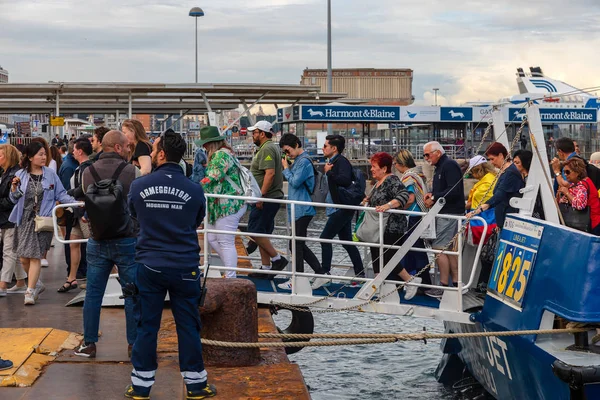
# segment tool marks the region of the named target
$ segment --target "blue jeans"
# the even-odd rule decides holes
[[[110,240],[96,241],[90,238],[87,245],[87,261],[88,265],[86,294],[83,311],[84,333],[84,341],[96,343],[98,339],[98,334],[102,301],[110,274],[114,264],[118,267],[119,278],[122,287],[127,283],[136,283],[138,264],[135,260],[135,252],[136,238],[126,238]],[[131,345],[135,342],[137,322],[135,315],[135,300],[129,296],[125,301],[125,310],[127,337],[127,342]]]
[[[207,374],[204,367],[202,355],[202,347],[200,339],[201,322],[198,306],[201,291],[200,284],[200,270],[196,267],[180,268],[158,267],[151,267],[141,264],[137,276],[137,284],[139,289],[138,306],[140,313],[137,339],[133,348],[131,360],[134,369],[131,374],[133,387],[139,393],[148,394],[153,384],[157,366],[157,338],[164,306],[165,295],[169,293],[171,309],[175,320],[178,339],[178,348],[180,369],[188,390],[200,390],[207,386]]]
[[[351,225],[353,217],[357,211],[341,209],[329,216],[328,220],[319,238],[332,239],[337,235],[340,240],[348,241],[352,241],[352,230]],[[355,276],[365,277],[362,259],[359,251],[357,247],[353,245],[343,245],[351,260],[354,268]],[[331,270],[331,266],[333,251],[331,243],[321,243],[322,253],[322,269],[326,274]]]

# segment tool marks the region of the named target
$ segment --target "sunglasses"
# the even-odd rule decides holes
[[[439,150],[434,150],[433,152],[429,153],[425,153],[423,154],[424,158],[428,158],[434,153]]]
[[[572,171],[565,169],[564,170],[565,175],[570,175]]]

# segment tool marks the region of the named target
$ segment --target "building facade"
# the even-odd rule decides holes
[[[8,83],[9,74],[7,70],[3,69],[1,65],[0,67],[0,84],[7,83]],[[9,115],[1,114],[0,115],[0,123],[4,124],[9,123]]]
[[[359,68],[355,69],[332,69],[332,93],[347,93],[347,99],[361,100],[365,103],[387,105],[409,105],[413,103],[414,99],[412,92],[413,70],[409,69],[388,69]],[[327,92],[327,69],[310,69],[306,68],[303,72],[300,84],[305,85],[319,85],[322,92]]]

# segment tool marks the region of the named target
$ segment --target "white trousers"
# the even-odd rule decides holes
[[[6,228],[0,230],[0,235],[2,243],[3,257],[2,270],[0,280],[3,282],[11,283],[13,274],[14,274],[17,280],[24,280],[27,276],[21,265],[20,261],[18,261],[14,249],[14,240],[15,228]]]
[[[211,248],[215,250],[220,258],[223,262],[225,267],[232,268],[237,267],[238,258],[235,243],[236,235],[224,234],[218,234],[208,233],[208,241]],[[237,213],[220,218],[216,221],[214,225],[208,223],[208,229],[213,229],[223,231],[229,231],[234,232],[237,230],[239,222],[246,211],[247,207],[245,204]],[[236,278],[236,271],[226,271],[225,275],[228,278]]]

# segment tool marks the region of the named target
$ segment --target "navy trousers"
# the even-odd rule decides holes
[[[185,268],[152,267],[140,265],[137,276],[137,285],[139,289],[139,295],[137,304],[139,312],[139,320],[136,340],[133,348],[131,361],[133,366],[132,377],[132,384],[137,393],[148,394],[154,382],[157,365],[157,338],[166,294],[169,293],[171,308],[175,320],[178,339],[178,345],[180,369],[188,390],[200,390],[207,386],[207,374],[204,367],[200,337],[201,323],[198,307],[198,303],[201,291],[200,284],[200,272],[197,267]]]

